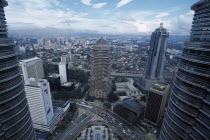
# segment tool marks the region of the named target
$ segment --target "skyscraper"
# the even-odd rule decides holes
[[[148,56],[146,71],[146,75],[145,73],[146,78],[152,79],[153,80],[157,80],[162,79],[162,77],[164,66],[165,55],[167,43],[169,35],[169,34],[165,28],[164,28],[162,23],[161,23],[159,28],[157,29],[152,33],[150,45]]]
[[[97,42],[95,46],[93,48],[91,74],[90,94],[90,96],[92,96],[98,98],[106,98],[109,93],[110,93],[111,89],[111,83],[110,78],[111,66],[110,47],[103,38],[100,38]]]
[[[40,131],[47,131],[52,132],[55,128],[55,126],[50,124],[55,120],[53,120],[54,114],[52,103],[51,94],[49,83],[48,81],[44,79],[40,79],[30,78],[29,80],[28,78],[28,82],[25,86],[26,96],[28,101],[29,107],[31,113],[32,121],[33,119],[34,128],[39,130]]]
[[[154,125],[159,125],[159,122],[163,114],[167,101],[169,93],[169,85],[168,85],[161,83],[155,83],[150,89],[148,93],[148,97],[147,104],[144,116],[144,119],[148,122]]]
[[[210,139],[210,21],[210,0],[201,0],[193,5],[192,5],[191,9],[195,11],[191,33],[190,41],[185,42],[183,49],[183,51],[178,67],[179,68],[174,81],[171,95],[167,111],[161,131],[159,139],[162,140],[167,140],[171,139],[177,140],[188,139],[201,140],[205,140]]]
[[[148,91],[152,86],[154,83],[163,79],[163,73],[164,67],[165,55],[169,34],[166,29],[166,28],[163,27],[163,23],[161,23],[159,28],[158,28],[152,33],[151,37],[150,46],[148,54],[147,64],[146,68],[145,77],[140,77],[139,80],[139,88],[144,92]]]
[[[7,139],[14,140],[18,139],[25,140],[31,140],[35,139],[35,135],[30,114],[29,109],[25,95],[23,84],[23,81],[21,77],[20,71],[18,66],[17,53],[15,49],[15,45],[12,40],[8,38],[4,11],[4,7],[8,5],[8,3],[4,0],[0,0],[0,15],[1,13],[0,20],[1,24],[0,25],[0,139],[3,140]]]
[[[61,86],[62,84],[67,82],[67,65],[66,67],[67,64],[66,63],[62,63],[62,62],[58,64],[60,77]]]

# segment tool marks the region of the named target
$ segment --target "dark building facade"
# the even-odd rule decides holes
[[[8,5],[8,3],[4,0],[0,0],[0,56],[0,140],[15,140],[19,139],[24,140],[31,140],[35,139],[35,133],[33,127],[31,118],[23,85],[23,80],[21,77],[20,71],[18,66],[17,53],[16,48],[15,50],[15,45],[12,40],[8,38],[7,33],[7,29],[5,16],[4,11],[4,7]]]
[[[145,108],[144,120],[156,126],[159,125],[160,119],[161,119],[164,112],[165,107],[167,102],[169,91],[169,86],[164,84],[159,83],[155,83],[150,89],[148,93],[148,97],[146,109]]]
[[[210,0],[201,0],[193,5],[192,5],[191,9],[195,12],[192,25],[190,41],[185,42],[182,55],[180,61],[178,65],[178,71],[175,78],[166,115],[162,126],[161,131],[159,138],[161,140],[186,140],[190,139],[195,140],[206,140],[210,139]]]

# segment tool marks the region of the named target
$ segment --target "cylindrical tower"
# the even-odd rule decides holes
[[[180,140],[184,139],[205,140],[210,139],[210,0],[200,0],[190,8],[195,11],[193,20],[190,41],[185,42],[182,55],[179,63],[177,68],[179,68],[174,81],[172,91],[167,110],[161,130],[159,140]]]
[[[15,45],[12,40],[8,38],[7,33],[7,29],[5,16],[4,11],[4,7],[8,5],[6,1],[4,0],[0,0],[0,140],[15,140],[19,139],[24,140],[31,140],[35,139],[35,133],[33,127],[31,118],[24,90],[23,83],[19,69],[18,65],[17,54],[15,47]]]

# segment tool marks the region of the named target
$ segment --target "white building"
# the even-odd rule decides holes
[[[25,84],[26,97],[27,97],[29,107],[31,114],[32,119],[34,126],[34,128],[40,130],[40,131],[53,132],[56,127],[56,125],[60,120],[62,110],[53,110],[51,95],[49,84],[49,82],[48,81],[44,79],[40,79],[30,78],[27,84]]]
[[[132,78],[131,79],[130,77],[128,82],[115,83],[116,87],[116,89],[117,93],[124,92],[127,94],[124,96],[119,96],[121,100],[125,99],[126,98],[137,98],[137,99],[141,97],[142,95],[142,94],[133,84],[134,82]]]
[[[59,63],[58,67],[59,65],[59,71],[61,84],[62,86],[62,84],[67,82],[67,70],[66,63]]]
[[[38,58],[39,57],[34,57],[34,58],[23,60],[21,60],[19,65],[20,67],[20,69],[22,73],[23,78],[25,82],[26,84],[29,78],[35,78],[39,79],[44,78],[43,62],[42,59]]]
[[[117,136],[115,135],[113,130],[105,126],[101,125],[94,125],[90,127],[85,129],[81,132],[81,136],[76,139],[78,140],[118,140]]]

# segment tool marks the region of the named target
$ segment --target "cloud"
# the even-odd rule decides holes
[[[163,22],[165,26],[171,34],[182,35],[189,35],[193,17],[194,11],[189,11],[186,13],[172,16],[167,16],[167,14],[162,13],[167,13],[170,15],[174,14],[170,12],[158,11],[128,11],[114,12],[110,10],[102,10],[103,13],[95,13],[94,18],[90,17],[88,13],[72,11],[72,8],[62,8],[62,2],[56,4],[58,0],[41,0],[37,1],[33,0],[8,0],[9,5],[6,9],[5,7],[7,22],[9,26],[9,32],[12,29],[42,29],[46,28],[51,27],[58,29],[68,30],[83,31],[93,31],[93,29],[96,33],[115,34],[137,34],[150,35],[155,29],[159,27],[160,23]],[[103,4],[95,6],[95,8],[100,8]],[[95,18],[99,15],[101,16],[103,14],[103,17]],[[160,18],[164,16],[166,18]]]
[[[155,17],[158,18],[162,18],[170,15],[170,13],[164,12],[160,13]]]
[[[81,4],[82,3],[86,5],[91,6],[94,8],[101,8],[106,5],[108,4],[104,2],[102,3],[92,4],[91,1],[93,0],[81,0]]]
[[[134,0],[122,0],[117,4],[117,8],[121,7],[133,1]]]
[[[92,5],[91,2],[91,0],[81,0],[81,4],[82,3],[86,5]]]
[[[94,4],[92,5],[94,9],[95,8],[100,8],[108,4],[106,3],[97,3],[99,4]]]

